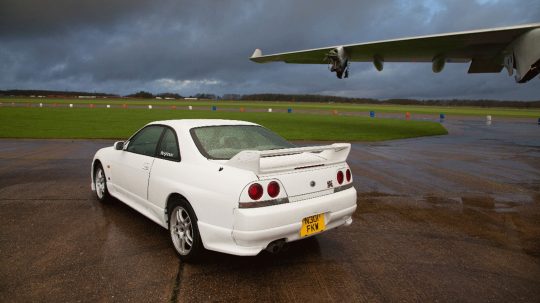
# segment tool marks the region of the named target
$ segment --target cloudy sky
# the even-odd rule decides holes
[[[276,0],[258,1],[224,0],[220,1],[114,0],[0,0],[0,89],[41,89],[93,91],[126,94],[141,90],[153,92],[177,92],[183,95],[199,93],[282,93],[323,94],[378,98],[481,98],[519,100],[540,100],[540,79],[534,79],[526,84],[516,84],[505,72],[498,74],[467,75],[468,64],[448,64],[441,74],[432,74],[430,64],[385,64],[385,71],[378,73],[370,63],[352,63],[350,79],[339,80],[322,65],[255,64],[247,59],[257,47],[268,53],[420,35],[540,22],[540,0],[382,0],[374,1],[352,0]]]

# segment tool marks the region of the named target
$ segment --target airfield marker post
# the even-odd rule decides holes
[[[337,115],[338,113],[338,112],[335,108],[332,112],[333,115]]]
[[[39,106],[41,109],[43,107],[43,103],[40,103]]]
[[[111,108],[111,106],[109,105],[107,105],[106,108]]]
[[[190,104],[188,107],[189,110],[192,110],[193,108]]]
[[[152,109],[152,105],[148,105],[148,109]]]
[[[170,109],[171,107],[171,110],[176,110],[176,105],[171,105]]]
[[[243,112],[241,113],[245,112],[245,111],[244,107],[240,107],[240,112]]]
[[[69,107],[72,108],[73,108],[73,104],[69,104]]]
[[[375,112],[374,111],[370,111],[369,116],[370,114],[370,118],[375,118]]]
[[[272,113],[272,108],[268,108],[268,112],[271,113]]]
[[[217,111],[217,106],[213,105],[215,106],[212,106],[212,111]]]
[[[410,112],[406,112],[405,116],[406,120],[410,120],[411,114],[410,116]]]
[[[440,119],[441,124],[443,121],[444,123],[445,118],[445,114],[444,113],[440,113],[439,117]]]
[[[292,108],[288,108],[287,111],[288,113],[292,113]]]

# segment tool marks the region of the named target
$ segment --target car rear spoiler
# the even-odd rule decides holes
[[[345,162],[349,154],[351,147],[350,143],[336,143],[331,145],[306,147],[292,148],[261,151],[249,150],[241,151],[224,164],[226,165],[241,169],[253,171],[257,175],[275,171],[271,167],[267,167],[263,170],[261,170],[260,159],[266,157],[270,157],[290,155],[304,153],[310,153],[317,152],[317,156],[321,158],[321,162],[317,165],[327,165]],[[293,169],[296,167],[289,167],[289,169]],[[280,170],[284,169],[280,166]]]

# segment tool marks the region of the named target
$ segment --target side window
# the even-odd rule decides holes
[[[163,128],[162,126],[148,126],[137,133],[130,141],[127,148],[127,151],[139,154],[150,156],[155,156],[156,147],[161,135]]]
[[[180,156],[178,144],[174,131],[168,128],[166,128],[158,150],[158,157],[164,158],[169,160],[180,161]]]

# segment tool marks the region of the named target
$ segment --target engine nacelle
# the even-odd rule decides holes
[[[337,77],[340,79],[344,78],[348,78],[349,58],[343,46],[340,46],[330,51],[326,56],[326,59],[330,65],[329,67],[331,72],[335,72]]]
[[[509,56],[513,56],[513,61],[509,58],[505,60],[505,64],[508,69],[513,68],[517,69],[515,78],[517,83],[524,83],[530,80],[540,73],[540,28],[536,28],[518,37],[510,46],[511,51]],[[513,67],[509,65],[513,63]]]

